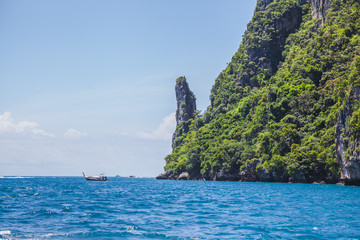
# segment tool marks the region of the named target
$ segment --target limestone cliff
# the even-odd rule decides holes
[[[239,88],[246,88],[244,87],[257,88],[266,85],[271,76],[276,72],[283,58],[282,53],[286,44],[286,40],[290,34],[295,32],[299,27],[302,21],[303,15],[303,3],[306,0],[301,0],[296,3],[288,1],[288,2],[283,1],[280,5],[277,1],[271,0],[259,0],[256,7],[253,19],[248,25],[239,49],[233,57],[227,68],[218,77],[212,89],[210,98],[212,110],[217,112],[226,113],[228,104],[233,104],[240,99],[235,96],[239,96]],[[232,94],[224,94],[225,90]],[[263,23],[265,18],[266,24]]]
[[[259,0],[257,4],[257,8],[262,11],[266,9],[268,6],[273,0]]]
[[[331,1],[329,0],[310,0],[311,6],[312,7],[311,14],[313,18],[320,19],[321,19],[323,23],[325,20],[326,15],[326,11],[330,8],[331,4]]]
[[[240,46],[230,62],[216,79],[211,91],[211,104],[202,115],[195,116],[195,101],[186,101],[187,90],[181,93],[180,88],[188,89],[187,83],[181,88],[182,77],[178,79],[176,92],[178,101],[177,120],[178,125],[173,137],[173,152],[166,157],[165,173],[159,176],[160,179],[227,180],[234,181],[299,182],[335,183],[341,181],[351,184],[360,184],[360,44],[360,4],[358,0],[258,0],[253,19],[249,23]]]
[[[181,135],[188,133],[188,125],[187,121],[194,118],[196,113],[196,100],[195,96],[189,87],[185,77],[179,77],[176,81],[175,89],[176,97],[177,104],[176,119],[177,126],[172,138],[172,143],[173,149],[181,143]]]
[[[338,120],[337,120],[335,136],[336,136],[336,148],[337,158],[341,168],[341,180],[345,182],[343,183],[356,184],[360,185],[360,155],[359,134],[356,130],[352,125],[358,120],[358,114],[355,109],[359,103],[360,99],[360,85],[356,85],[352,87],[349,95],[345,101],[343,108],[339,113]]]
[[[259,87],[261,83],[258,78],[259,74],[264,74],[265,80],[275,73],[282,58],[281,53],[285,44],[285,42],[290,33],[293,33],[300,25],[302,18],[302,9],[300,5],[292,5],[281,12],[281,14],[272,18],[271,28],[265,25],[253,24],[259,19],[275,11],[277,5],[270,5],[271,0],[260,0],[257,5],[257,9],[253,21],[249,24],[247,32],[257,32],[262,34],[254,38],[253,35],[245,33],[244,40],[244,52],[248,55],[243,64],[244,65],[237,81],[241,86]],[[253,43],[257,41],[257,45]]]

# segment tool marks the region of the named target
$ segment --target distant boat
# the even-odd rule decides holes
[[[82,173],[84,178],[88,181],[108,181],[108,179],[104,174],[100,174],[100,176],[92,176],[94,177],[87,176],[83,173],[85,172]]]
[[[136,176],[132,175],[128,177],[132,178],[136,178]]]

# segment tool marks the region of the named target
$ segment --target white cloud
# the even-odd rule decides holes
[[[10,112],[5,112],[4,114],[0,115],[0,134],[6,133],[10,133],[27,134],[41,136],[52,137],[56,137],[52,134],[48,133],[47,132],[43,130],[38,128],[39,124],[35,122],[25,121],[16,122],[12,117]]]
[[[151,132],[152,133],[140,132],[139,131],[138,136],[145,139],[164,140],[171,140],[173,132],[174,132],[176,126],[175,113],[171,113],[170,115],[166,116],[156,129]]]
[[[88,135],[87,132],[82,132],[78,130],[71,128],[67,130],[64,134],[64,138],[67,139],[75,139],[87,136]]]

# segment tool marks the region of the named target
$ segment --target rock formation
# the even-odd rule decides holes
[[[196,118],[196,100],[195,96],[189,87],[185,77],[184,76],[176,79],[175,91],[177,104],[176,117],[176,129],[172,137],[172,148],[174,149],[182,143],[183,139],[186,135],[189,130],[189,124],[190,126],[189,120]],[[156,179],[163,180],[161,179],[176,180],[190,180],[190,176],[187,172],[183,172],[180,174],[172,170],[168,170],[163,173],[157,176]]]
[[[341,181],[346,184],[360,184],[360,62],[358,44],[360,33],[357,23],[360,15],[354,11],[359,9],[358,0],[339,1],[325,0],[259,0],[253,18],[249,23],[241,44],[231,61],[215,80],[210,96],[211,104],[202,116],[196,114],[195,98],[184,77],[177,78],[176,86],[177,111],[176,115],[177,127],[172,140],[173,152],[166,157],[165,173],[159,175],[157,179],[232,181],[288,182],[305,183],[336,183]]]
[[[168,170],[164,172],[165,173],[159,174],[156,178],[156,179],[161,180],[176,180],[178,179],[178,175],[173,172],[175,171],[171,170]]]
[[[185,77],[179,77],[176,81],[175,89],[176,97],[177,104],[176,119],[177,126],[172,138],[172,144],[173,148],[179,145],[181,141],[180,141],[179,137],[188,132],[188,126],[187,121],[194,118],[196,113],[196,99],[193,93],[189,88],[188,84]]]
[[[326,13],[326,11],[330,8],[331,2],[330,0],[310,0],[312,10],[311,11],[312,17],[317,19],[321,19],[323,23],[325,21]]]
[[[359,103],[360,99],[360,85],[356,85],[352,87],[349,95],[345,101],[343,109],[339,113],[338,120],[337,120],[335,136],[336,136],[336,152],[341,171],[341,180],[346,184],[360,184],[360,162],[359,133],[354,131],[351,126],[350,118],[352,118],[354,111],[355,105]]]
[[[269,28],[265,26],[249,24],[248,31],[260,32],[262,36],[269,36],[261,39],[254,39],[252,35],[248,36],[246,35],[244,39],[244,46],[246,46],[243,51],[247,53],[248,58],[244,63],[243,71],[240,74],[237,83],[244,87],[246,86],[255,87],[259,87],[260,83],[255,80],[259,74],[266,73],[264,78],[269,78],[273,73],[277,71],[278,65],[282,58],[281,53],[285,44],[286,38],[298,28],[302,20],[302,10],[300,6],[294,5],[282,13],[279,17],[273,18],[272,23],[273,28]],[[257,5],[256,15],[259,18],[271,11],[269,4],[273,1],[271,0],[260,0]],[[258,41],[258,45],[250,44],[255,41]],[[253,21],[253,22],[257,20],[256,16]],[[271,39],[269,42],[267,38]]]
[[[190,178],[190,177],[189,173],[185,172],[183,172],[179,175],[178,180],[189,180]]]
[[[260,8],[258,9],[262,11],[266,9],[268,6],[273,0],[259,0],[257,4],[257,7]]]
[[[293,7],[282,13],[279,17],[275,18],[272,24],[275,27],[272,29],[256,26],[257,29],[253,29],[250,23],[248,31],[253,31],[262,32],[262,35],[268,35],[273,40],[260,42],[256,47],[245,48],[248,58],[243,69],[247,69],[247,71],[243,71],[237,82],[242,86],[258,87],[259,83],[251,79],[262,73],[266,72],[267,77],[270,76],[277,71],[278,65],[282,58],[281,53],[285,44],[287,37],[299,27],[302,20],[302,9],[300,5],[294,5]],[[330,8],[330,0],[310,0],[312,17],[317,19],[321,19],[324,23],[326,15],[326,11]],[[273,0],[259,0],[258,2],[256,11],[259,16],[269,8]],[[245,41],[254,41],[254,39],[245,37],[244,39],[247,46],[253,46],[249,44]],[[299,3],[302,4],[306,0],[300,0]]]

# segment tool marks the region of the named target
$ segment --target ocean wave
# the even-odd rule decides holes
[[[31,177],[17,176],[0,176],[0,179],[30,179],[35,177]]]
[[[9,230],[0,230],[0,236],[3,235],[10,235],[11,233],[11,231]]]

